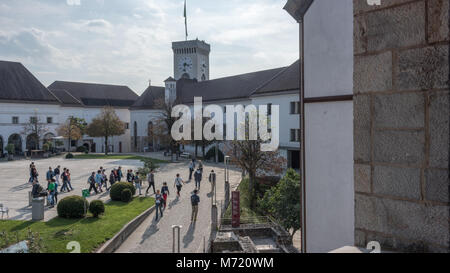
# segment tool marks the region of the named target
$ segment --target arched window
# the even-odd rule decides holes
[[[38,134],[32,134],[28,135],[26,141],[26,149],[30,151],[33,150],[38,150],[39,148],[39,139],[37,135]]]
[[[134,145],[136,149],[137,147],[137,123],[135,120],[134,125]]]
[[[16,154],[18,153],[22,153],[22,139],[20,135],[16,134],[12,134],[8,139],[8,144],[13,144],[15,146],[15,150]]]
[[[185,73],[182,75],[182,79],[190,79],[190,75],[187,73]]]

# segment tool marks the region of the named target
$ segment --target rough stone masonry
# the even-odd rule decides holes
[[[449,0],[381,0],[381,6],[368,6],[366,1],[354,0],[354,104],[355,222],[355,241],[358,246],[364,246],[370,241],[379,241],[382,248],[410,252],[450,252],[449,223],[450,204],[449,189],[449,46]]]

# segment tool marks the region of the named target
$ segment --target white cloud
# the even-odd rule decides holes
[[[67,4],[70,6],[77,6],[81,5],[81,0],[66,0]]]

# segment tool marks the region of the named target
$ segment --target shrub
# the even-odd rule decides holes
[[[127,203],[131,201],[133,195],[130,189],[129,188],[125,188],[127,189],[122,190],[121,195],[121,201]]]
[[[82,153],[86,153],[87,149],[85,146],[79,146],[78,148],[77,146],[76,152]]]
[[[43,144],[42,148],[44,152],[48,152],[50,149],[49,145],[46,143],[44,144]]]
[[[126,182],[117,182],[115,183],[114,183],[110,190],[110,196],[112,200],[117,201],[122,201],[122,191],[125,189],[129,189],[131,192],[133,197],[135,195],[136,191],[136,190],[133,184]]]
[[[9,143],[6,147],[6,151],[9,152],[7,153],[11,155],[15,154],[15,145],[10,143],[10,145]]]
[[[86,213],[85,209],[89,208],[89,202],[83,198],[79,196],[68,196],[70,197],[66,197],[59,201],[57,208],[58,216],[64,218],[81,218],[85,217]]]
[[[70,153],[68,153],[65,158],[67,159],[71,159],[74,158],[74,155]]]
[[[105,207],[103,201],[99,200],[95,200],[91,202],[89,206],[89,210],[93,215],[93,216],[97,218],[97,217],[105,212]]]
[[[213,147],[209,149],[205,156],[205,159],[208,160],[215,160],[215,147]],[[219,162],[224,162],[224,156],[223,152],[219,149],[218,148],[219,157],[218,155]]]

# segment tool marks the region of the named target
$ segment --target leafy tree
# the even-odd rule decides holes
[[[278,184],[266,192],[263,198],[258,200],[258,206],[261,211],[272,216],[287,230],[292,230],[291,237],[299,230],[301,226],[300,217],[301,213],[300,202],[300,175],[292,169],[289,169],[286,175],[282,178]]]
[[[125,132],[125,123],[120,120],[115,111],[112,107],[104,107],[102,111],[97,117],[93,119],[91,123],[87,126],[86,131],[87,135],[94,137],[103,137],[105,141],[105,155],[108,155],[108,141],[109,137],[123,135]]]
[[[71,141],[73,140],[77,140],[81,139],[86,129],[86,121],[83,119],[70,116],[65,123],[59,126],[57,130],[58,134],[68,139],[68,151],[70,154]]]
[[[141,161],[145,162],[144,163],[144,167],[138,169],[138,171],[142,179],[146,179],[145,178],[151,171],[155,171],[160,167],[151,159],[142,159]]]

